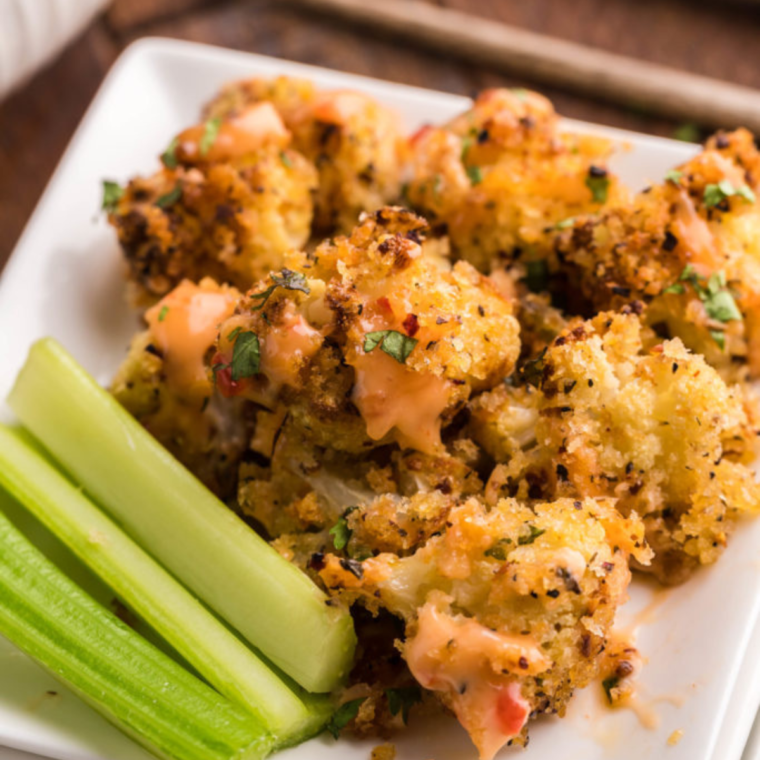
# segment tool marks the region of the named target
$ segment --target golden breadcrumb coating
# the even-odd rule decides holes
[[[760,155],[749,132],[743,129],[730,133],[719,133],[709,140],[704,151],[670,173],[665,181],[638,194],[630,203],[612,204],[598,216],[577,218],[573,227],[556,233],[555,243],[570,282],[577,285],[571,290],[586,301],[576,304],[577,311],[615,308],[636,298],[649,305],[643,317],[663,337],[680,337],[687,347],[701,354],[727,378],[735,378],[746,362],[753,376],[760,372],[760,333],[758,318],[760,299],[760,204],[756,197],[760,190]]]
[[[269,101],[276,107],[293,135],[294,147],[315,164],[319,173],[319,190],[315,199],[315,229],[324,232],[336,231],[349,232],[363,211],[374,211],[399,197],[401,186],[401,174],[407,151],[397,115],[366,94],[348,90],[316,91],[311,83],[285,77],[272,80],[253,79],[228,85],[205,109],[209,115],[228,115],[253,102]]]
[[[651,555],[644,541],[644,529],[637,517],[623,518],[610,500],[561,500],[527,507],[512,499],[503,499],[490,508],[477,498],[471,498],[446,511],[445,524],[409,557],[385,552],[359,561],[342,552],[318,557],[319,575],[329,592],[349,601],[359,600],[371,610],[386,609],[406,621],[406,639],[401,649],[412,673],[422,686],[433,691],[454,711],[478,747],[482,758],[490,758],[505,742],[524,737],[527,718],[544,713],[563,713],[573,690],[585,686],[597,674],[617,606],[626,598],[629,553],[645,564]],[[349,526],[362,523],[365,509],[372,511],[375,505],[360,506],[349,515]],[[433,502],[426,511],[434,514],[441,506]],[[403,531],[401,517],[395,520],[397,532]]]
[[[179,135],[169,158],[164,154],[165,167],[150,177],[132,179],[109,217],[118,234],[138,297],[149,301],[163,295],[185,278],[197,281],[206,275],[245,289],[272,270],[281,268],[285,251],[302,246],[309,238],[313,213],[313,197],[317,184],[317,174],[313,164],[289,146],[290,135],[270,104],[262,104],[221,123],[211,146],[203,153],[204,125],[193,127]]]
[[[149,432],[213,491],[224,498],[235,495],[237,472],[243,453],[247,450],[253,426],[253,411],[245,400],[226,401],[215,392],[204,363],[204,355],[213,345],[219,320],[231,311],[240,293],[205,278],[198,286],[185,282],[147,313],[151,328],[137,334],[132,340],[129,351],[111,383],[111,393]],[[189,319],[194,320],[196,330],[206,315],[206,326],[193,346],[185,342]]]
[[[570,326],[537,361],[527,366],[522,376],[539,387],[501,387],[472,401],[471,435],[499,462],[486,489],[491,502],[506,493],[521,498],[612,497],[623,514],[639,514],[645,522],[648,540],[656,554],[650,569],[663,583],[680,583],[699,565],[715,562],[739,516],[760,508],[760,489],[745,462],[753,457],[756,433],[745,413],[743,396],[737,389],[729,387],[701,356],[690,353],[677,338],[643,351],[642,328],[635,314],[602,313],[592,320]]]
[[[553,105],[539,94],[523,90],[494,89],[481,92],[471,109],[442,127],[425,127],[412,137],[413,176],[406,193],[410,203],[434,224],[446,226],[454,253],[487,273],[496,260],[543,259],[551,257],[551,237],[546,231],[578,214],[596,211],[604,203],[627,195],[606,167],[611,145],[606,139],[560,132]]]
[[[239,302],[234,316],[223,325],[214,362],[218,384],[227,395],[243,395],[271,409],[283,403],[306,437],[321,446],[357,453],[392,442],[432,454],[441,450],[440,430],[465,404],[473,391],[489,388],[511,372],[519,353],[518,325],[509,302],[499,294],[490,281],[463,261],[448,270],[424,255],[420,243],[427,227],[424,221],[407,210],[386,207],[364,218],[350,236],[327,241],[309,255],[299,254],[288,258],[289,268],[259,283]],[[235,354],[239,340],[255,341],[261,359],[256,371],[235,379]]]

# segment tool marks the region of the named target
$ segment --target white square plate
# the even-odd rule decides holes
[[[468,107],[468,99],[262,57],[183,42],[147,38],[131,46],[113,68],[79,128],[26,229],[0,283],[0,398],[4,398],[33,340],[49,334],[61,341],[100,381],[107,383],[122,357],[137,321],[124,302],[119,253],[114,235],[98,211],[102,178],[124,181],[133,174],[154,172],[159,154],[172,135],[197,118],[200,106],[227,80],[260,75],[290,74],[310,77],[321,86],[363,89],[399,111],[410,130],[426,122],[439,122]],[[741,528],[719,563],[666,595],[637,578],[631,590],[631,601],[621,610],[621,627],[643,621],[637,643],[648,661],[640,681],[645,705],[660,723],[646,729],[631,710],[608,711],[602,704],[598,685],[579,693],[565,719],[543,719],[532,724],[527,758],[561,758],[565,760],[637,760],[666,757],[670,760],[738,760],[760,701],[760,639],[753,635],[760,605],[760,520]],[[6,642],[0,638],[0,744],[65,760],[144,760],[148,756]],[[630,145],[615,158],[615,168],[632,188],[662,177],[667,169],[694,154],[696,146],[575,122],[566,122],[571,129],[604,134]],[[476,755],[463,731],[451,721],[414,725],[398,740],[399,760],[474,760]],[[282,754],[281,760],[367,760],[374,742],[333,741],[321,738]],[[669,735],[682,728],[684,737],[675,747],[666,745]]]

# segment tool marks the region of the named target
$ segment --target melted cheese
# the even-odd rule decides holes
[[[313,119],[320,122],[341,125],[348,123],[351,119],[360,115],[367,110],[368,106],[372,104],[372,100],[362,93],[346,90],[338,90],[322,93],[310,107],[310,114]]]
[[[372,352],[358,356],[353,363],[356,375],[352,399],[364,419],[369,437],[378,441],[395,428],[399,445],[411,447],[426,453],[435,453],[440,447],[441,415],[448,405],[450,394],[450,383],[430,373],[414,371],[377,349]]]
[[[322,334],[308,323],[301,314],[296,311],[290,302],[279,321],[261,340],[261,369],[270,381],[270,387],[274,390],[286,385],[299,386],[298,374],[305,361],[313,356],[323,343]]]
[[[674,233],[678,239],[680,249],[686,251],[688,260],[696,264],[701,264],[708,269],[699,273],[707,276],[714,270],[721,268],[724,262],[720,255],[713,235],[706,221],[700,217],[691,199],[685,190],[680,190],[676,208],[674,224]]]
[[[145,314],[153,339],[162,351],[167,382],[177,395],[188,400],[199,400],[211,393],[211,383],[204,361],[205,355],[215,341],[219,324],[233,313],[236,301],[236,291],[221,292],[206,289],[189,281],[184,281]]]
[[[265,102],[256,104],[247,108],[238,115],[226,120],[220,125],[217,135],[205,155],[201,155],[200,146],[206,129],[205,124],[198,124],[183,131],[178,137],[178,156],[183,162],[204,161],[223,161],[237,158],[256,151],[267,145],[275,145],[283,149],[290,143],[290,134],[272,103]]]
[[[531,637],[511,635],[493,631],[473,619],[453,618],[429,602],[419,612],[418,632],[405,644],[404,655],[411,672],[422,686],[432,690],[445,692],[459,721],[468,732],[480,753],[481,760],[490,760],[503,745],[520,733],[530,714],[530,704],[521,696],[519,683],[504,677],[504,672],[521,675],[536,674],[551,666]]]

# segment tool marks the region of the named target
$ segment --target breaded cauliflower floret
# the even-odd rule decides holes
[[[624,519],[609,501],[562,499],[529,507],[505,498],[489,509],[478,498],[470,498],[447,512],[444,526],[411,556],[382,553],[361,561],[336,554],[315,558],[321,580],[330,593],[348,601],[359,600],[371,610],[386,609],[406,621],[406,639],[401,648],[408,667],[421,686],[434,691],[457,716],[477,746],[482,760],[489,760],[507,741],[525,742],[527,719],[542,713],[563,713],[573,690],[587,685],[598,672],[617,606],[626,599],[629,553],[645,564],[651,553],[645,545],[643,526],[636,516]],[[363,506],[349,516],[349,526],[362,524]]]
[[[217,285],[209,278],[197,285],[185,281],[145,314],[150,328],[134,336],[128,354],[112,382],[111,393],[144,427],[212,490],[222,497],[234,496],[237,483],[237,471],[241,456],[248,446],[253,420],[250,404],[240,399],[232,403],[223,400],[214,389],[203,359],[215,340],[219,323],[231,313],[240,294],[232,288]]]
[[[698,565],[716,561],[739,515],[760,509],[760,489],[745,462],[752,459],[756,432],[749,424],[740,391],[727,385],[701,356],[690,353],[677,338],[643,351],[641,326],[635,314],[602,313],[590,321],[571,325],[523,375],[538,388],[505,386],[477,398],[472,404],[471,434],[499,462],[486,489],[491,503],[501,495],[515,495],[520,498],[605,497],[615,498],[622,514],[640,514],[655,557],[650,569],[665,584],[681,583]]]
[[[705,356],[728,380],[738,377],[747,362],[752,376],[760,373],[760,204],[756,197],[760,190],[760,155],[749,132],[740,130],[732,133],[719,133],[709,141],[702,153],[669,173],[666,180],[638,194],[630,204],[614,204],[598,216],[577,219],[573,227],[556,233],[556,247],[570,281],[579,284],[577,311],[615,308],[636,298],[649,305],[643,317],[662,337],[680,337],[688,348]]]
[[[445,224],[455,254],[487,273],[496,260],[533,260],[551,258],[551,236],[546,234],[556,225],[578,214],[596,211],[606,201],[619,197],[624,191],[605,166],[612,147],[608,141],[600,138],[559,132],[557,117],[550,102],[539,94],[522,90],[492,89],[480,93],[471,109],[442,127],[425,127],[411,139],[415,172],[407,190],[408,201],[433,223]]]
[[[386,207],[366,217],[350,236],[325,242],[310,255],[293,255],[287,269],[259,283],[239,303],[233,317],[222,326],[215,364],[218,386],[228,395],[243,395],[271,409],[283,403],[291,418],[316,445],[357,453],[391,443],[433,454],[441,450],[440,427],[462,409],[473,391],[489,388],[511,372],[519,353],[518,325],[512,314],[512,305],[500,295],[488,280],[463,261],[446,271],[423,254],[420,244],[427,224],[407,210]]]
[[[317,175],[313,164],[289,146],[292,138],[271,104],[254,105],[217,125],[207,122],[182,132],[163,157],[165,166],[151,177],[133,179],[109,216],[124,251],[131,277],[144,301],[162,296],[183,279],[197,281],[206,275],[245,289],[270,271],[281,268],[285,251],[302,246],[310,235]]]
[[[293,135],[294,147],[315,164],[319,173],[319,189],[315,201],[315,229],[322,232],[348,232],[356,223],[361,211],[373,211],[399,197],[401,186],[401,172],[406,153],[406,142],[401,133],[399,119],[395,113],[363,93],[345,90],[317,91],[307,82],[281,77],[274,80],[257,79],[236,83],[227,87],[207,107],[207,114],[228,115],[253,102],[268,101],[276,107]]]

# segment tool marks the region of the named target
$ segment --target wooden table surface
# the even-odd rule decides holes
[[[281,0],[117,0],[111,10],[99,18],[58,59],[0,105],[0,269],[5,262],[91,98],[120,51],[138,36],[155,35],[200,41],[456,93],[471,94],[487,86],[532,84],[518,77],[471,64],[407,43],[397,43],[388,35],[373,35],[328,17],[291,8]],[[496,19],[513,25],[760,89],[760,10],[730,5],[721,0],[436,0],[440,4]],[[639,111],[628,111],[557,90],[541,87],[564,115],[669,136],[680,126]]]

